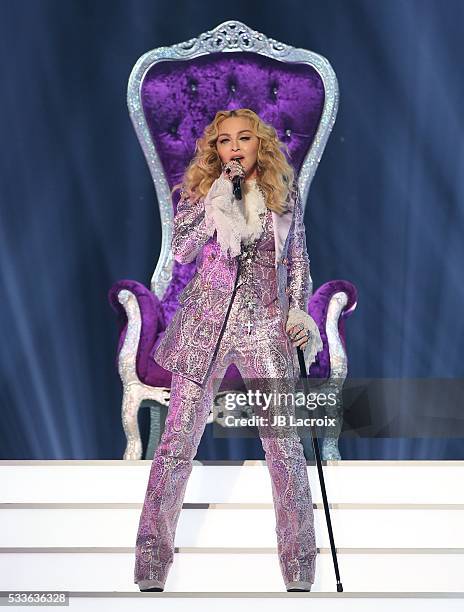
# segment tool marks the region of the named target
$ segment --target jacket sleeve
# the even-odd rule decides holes
[[[306,234],[304,222],[304,216],[299,189],[295,182],[294,189],[294,210],[292,222],[289,233],[287,283],[289,299],[289,309],[296,308],[308,313],[308,303],[313,291],[313,284],[310,272],[310,264],[306,242]]]
[[[192,202],[188,197],[182,194],[181,198],[178,203],[176,212],[173,223],[173,233],[171,242],[171,246],[174,259],[178,262],[182,264],[188,263],[194,260],[200,250],[207,241],[214,233],[214,228],[208,228],[205,218],[204,198],[199,198],[196,202]]]

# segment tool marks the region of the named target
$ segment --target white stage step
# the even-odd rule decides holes
[[[152,598],[157,596],[156,610],[178,610],[188,605],[189,610],[209,610],[218,605],[227,610],[247,602],[256,609],[269,611],[285,605],[297,610],[310,604],[314,610],[382,610],[452,610],[463,609],[464,525],[464,462],[454,461],[350,461],[328,462],[324,470],[344,593],[336,594],[334,573],[316,468],[312,463],[307,467],[315,505],[316,537],[319,550],[314,588],[310,594],[286,593],[276,554],[275,518],[269,473],[265,461],[195,464],[188,484],[176,534],[176,555],[163,593],[140,593],[133,581],[135,537],[152,461],[120,461],[0,461],[0,519],[0,590],[23,589],[60,590],[82,595],[73,597],[70,607],[92,609],[153,606]]]
[[[142,503],[133,509],[104,508],[100,509],[46,508],[39,506],[34,509],[25,504],[22,509],[3,509],[1,513],[0,549],[6,547],[134,547]],[[416,509],[331,509],[331,517],[337,548],[369,548],[374,544],[379,548],[406,549],[464,549],[464,508],[449,510],[427,510],[420,507]],[[240,547],[259,548],[276,546],[275,515],[273,508],[230,508],[229,503],[207,509],[192,509],[184,507],[181,512],[176,533],[176,547]],[[315,510],[316,540],[321,549],[330,545],[323,508]],[[235,528],[238,522],[240,529]]]
[[[25,502],[104,502],[126,502],[139,503],[143,498],[147,485],[151,461],[119,461],[0,461],[0,477],[1,503]],[[444,504],[464,504],[464,487],[459,485],[464,481],[464,461],[332,461],[323,466],[328,499],[333,503]],[[264,461],[251,461],[241,465],[194,465],[188,484],[184,501],[191,503],[214,503],[229,502],[242,503],[257,502],[272,503],[271,486],[268,469]],[[312,464],[307,468],[314,502],[322,502],[316,466]]]
[[[133,552],[54,552],[2,553],[0,569],[0,590],[15,589],[41,590],[54,589],[73,591],[138,591],[138,586],[132,582],[134,559]],[[380,554],[372,553],[355,552],[338,554],[339,567],[345,592],[438,592],[457,593],[463,590],[463,556],[459,554],[397,554],[387,551]],[[165,586],[167,591],[186,592],[248,592],[284,592],[285,588],[278,563],[277,555],[273,552],[263,553],[239,550],[234,553],[230,550],[224,553],[204,552],[191,552],[177,553]],[[328,552],[318,555],[316,577],[312,592],[332,592],[336,590],[331,556]]]
[[[463,612],[463,597],[453,595],[445,596],[433,594],[409,595],[402,594],[380,593],[374,595],[361,593],[343,593],[334,595],[318,593],[223,593],[219,594],[203,593],[108,593],[70,593],[70,609],[74,612],[125,612],[132,610],[151,612],[216,612],[218,607],[224,612],[237,612],[237,609],[260,612],[281,612],[286,609],[295,612],[358,612],[398,612]],[[30,611],[30,607],[15,606],[15,610]]]

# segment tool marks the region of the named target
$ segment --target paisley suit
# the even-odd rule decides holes
[[[154,354],[155,361],[169,371],[178,373],[200,384],[204,384],[232,298],[238,274],[238,259],[223,253],[217,241],[207,230],[205,220],[204,197],[193,203],[187,198],[182,198],[179,202],[174,220],[172,248],[174,258],[181,263],[188,263],[196,259],[196,272],[179,297],[179,307],[165,332],[164,336]],[[275,280],[277,297],[284,322],[290,309],[297,309],[306,314],[309,299],[312,294],[312,284],[301,200],[295,183],[293,191],[294,197],[288,202],[292,208],[282,215],[271,210],[275,249]],[[258,293],[266,293],[269,277],[263,277]],[[294,360],[298,359],[294,350]]]
[[[249,389],[257,379],[261,392],[290,392],[296,374],[294,349],[285,331],[285,322],[289,306],[305,309],[312,289],[307,255],[301,203],[297,198],[292,215],[280,217],[268,209],[253,265],[253,278],[257,309],[252,331],[246,332],[248,277],[236,258],[224,256],[217,243],[205,230],[203,201],[194,204],[183,198],[179,204],[175,219],[172,246],[177,261],[188,262],[196,258],[197,272],[180,297],[180,305],[155,356],[158,363],[173,371],[169,409],[163,434],[153,459],[137,536],[134,580],[141,590],[153,587],[163,588],[174,557],[174,536],[192,464],[216,394],[226,370],[231,363],[236,363]],[[286,588],[301,588],[309,590],[314,580],[317,549],[315,539],[312,500],[303,448],[296,430],[288,421],[276,429],[260,423],[258,429],[270,474],[276,521],[277,548],[280,566]],[[268,417],[295,415],[292,409],[270,403]]]

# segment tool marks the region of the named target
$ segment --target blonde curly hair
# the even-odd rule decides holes
[[[251,129],[259,140],[257,159],[257,183],[264,192],[267,207],[278,214],[282,214],[289,208],[288,197],[294,200],[297,189],[293,167],[288,163],[282,149],[289,153],[287,145],[279,140],[276,130],[273,126],[262,121],[255,112],[247,108],[228,110],[222,110],[217,112],[212,122],[205,128],[202,136],[196,141],[195,154],[185,171],[181,182],[174,185],[171,195],[180,188],[182,197],[188,197],[193,203],[206,196],[215,179],[219,177],[222,171],[222,163],[216,147],[220,122],[230,117],[243,117],[249,120]]]

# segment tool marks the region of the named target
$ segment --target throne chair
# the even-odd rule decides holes
[[[179,305],[178,297],[195,272],[195,261],[183,265],[173,260],[171,249],[173,220],[180,194],[179,190],[171,197],[172,186],[180,181],[187,165],[194,154],[195,142],[219,109],[251,108],[265,121],[274,125],[280,139],[288,146],[304,210],[311,184],[336,117],[339,97],[337,78],[328,60],[319,54],[274,40],[238,21],[229,20],[195,38],[170,46],[153,49],[140,57],[131,71],[127,95],[129,113],[154,183],[162,228],[160,253],[149,288],[136,280],[119,280],[109,290],[109,301],[117,316],[118,338],[115,362],[123,385],[122,422],[127,441],[123,459],[142,459],[142,444],[138,422],[138,411],[142,405],[150,405],[150,431],[145,458],[152,458],[161,435],[167,410],[171,375],[154,361],[153,354]],[[310,366],[307,376],[324,381],[327,387],[338,390],[336,406],[331,410],[341,423],[341,386],[347,375],[347,356],[345,336],[345,321],[356,308],[357,292],[353,284],[344,280],[330,280],[314,290],[307,309],[318,326],[324,347]],[[338,443],[341,426],[322,439],[322,459],[340,459]],[[220,406],[221,398],[241,376],[234,364],[227,370],[215,401]],[[310,438],[302,438],[307,459],[312,451]],[[312,237],[308,236],[308,251],[311,260]]]

